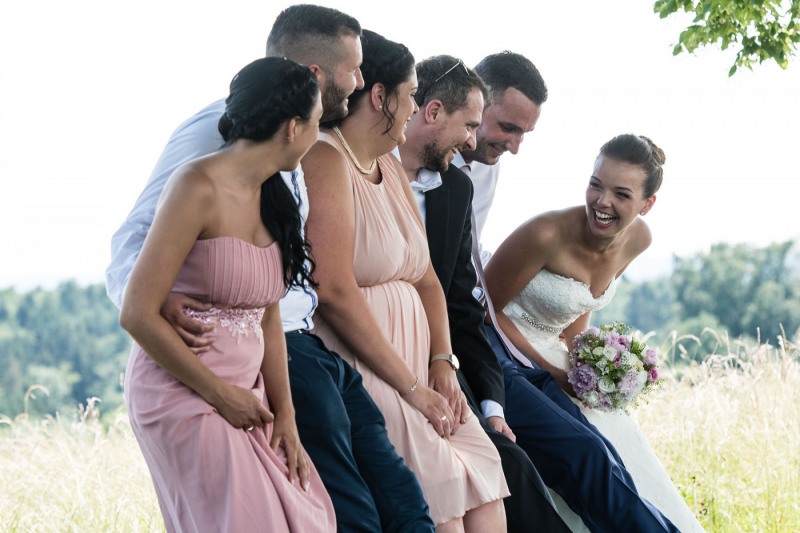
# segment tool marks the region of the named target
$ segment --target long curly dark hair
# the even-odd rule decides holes
[[[233,79],[230,86],[230,94],[226,100],[226,109],[219,121],[218,128],[227,146],[239,139],[261,141],[270,140],[287,120],[298,116],[301,121],[308,121],[319,96],[319,89],[316,77],[308,68],[283,58],[270,57],[257,60],[244,67]],[[266,228],[275,238],[282,253],[282,262],[286,287],[301,286],[306,283],[316,287],[312,274],[315,266],[310,254],[310,246],[302,231],[302,223],[297,202],[280,174],[276,173],[261,186],[260,214],[262,222]]]
[[[396,97],[396,91],[399,85],[407,81],[414,70],[414,57],[406,46],[392,41],[370,30],[363,30],[362,39],[363,62],[360,68],[364,81],[364,88],[355,90],[348,98],[348,108],[352,111],[363,97],[369,94],[373,86],[377,83],[381,83],[385,88],[387,101],[383,105],[382,111],[387,120],[387,127],[383,133],[390,131],[395,122],[395,116],[390,110],[389,100]]]

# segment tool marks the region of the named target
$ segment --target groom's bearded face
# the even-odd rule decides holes
[[[472,88],[469,93],[463,106],[450,113],[442,107],[436,119],[436,128],[433,140],[423,146],[422,159],[424,168],[441,173],[446,171],[456,154],[466,149],[475,148],[475,133],[480,124],[483,107],[483,99],[481,91],[477,88]]]
[[[435,142],[428,142],[423,146],[422,157],[422,163],[424,168],[428,170],[441,173],[446,171],[449,165],[449,162],[447,156],[451,151],[450,147],[438,147]]]

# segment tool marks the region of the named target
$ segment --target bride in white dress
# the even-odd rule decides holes
[[[549,371],[564,390],[574,397],[574,393],[566,378],[568,367],[568,347],[575,335],[588,327],[591,313],[609,303],[616,292],[616,281],[631,262],[651,244],[651,233],[641,217],[653,207],[662,178],[663,151],[645,137],[627,134],[617,136],[602,147],[587,188],[585,205],[546,213],[529,220],[511,234],[492,257],[485,271],[487,289],[493,302],[499,326],[514,345],[537,365]],[[581,406],[581,411],[615,447],[635,482],[640,495],[652,503],[683,532],[703,531],[644,437],[634,419],[624,412],[603,412]],[[560,500],[559,511],[574,531],[588,531],[580,519]]]

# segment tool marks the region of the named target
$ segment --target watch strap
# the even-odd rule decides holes
[[[457,367],[453,360],[455,356],[453,354],[443,353],[434,355],[430,358],[430,363],[437,361],[447,361],[455,371]]]

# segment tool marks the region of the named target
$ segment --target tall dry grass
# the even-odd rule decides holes
[[[0,532],[160,532],[164,530],[155,495],[145,463],[131,430],[125,413],[119,413],[106,428],[98,420],[95,400],[90,400],[89,404],[70,420],[51,418],[36,421],[28,420],[24,414],[13,419],[0,417]]]
[[[703,365],[674,365],[665,369],[665,385],[634,413],[673,480],[706,529],[711,532],[800,533],[800,365],[797,346],[787,344],[778,347],[729,343],[722,337],[723,355],[713,355]],[[71,420],[51,418],[34,422],[21,415],[14,419],[0,418],[0,530],[4,532],[137,532],[164,531],[149,475],[124,413],[119,413],[106,428],[98,422],[96,405],[92,402]]]
[[[687,502],[707,531],[775,533],[800,532],[800,353],[797,346],[781,340],[779,346],[733,342],[712,332],[705,332],[716,335],[722,354],[709,356],[702,365],[672,365],[668,368],[663,388],[655,393],[648,404],[635,412],[637,420]]]

